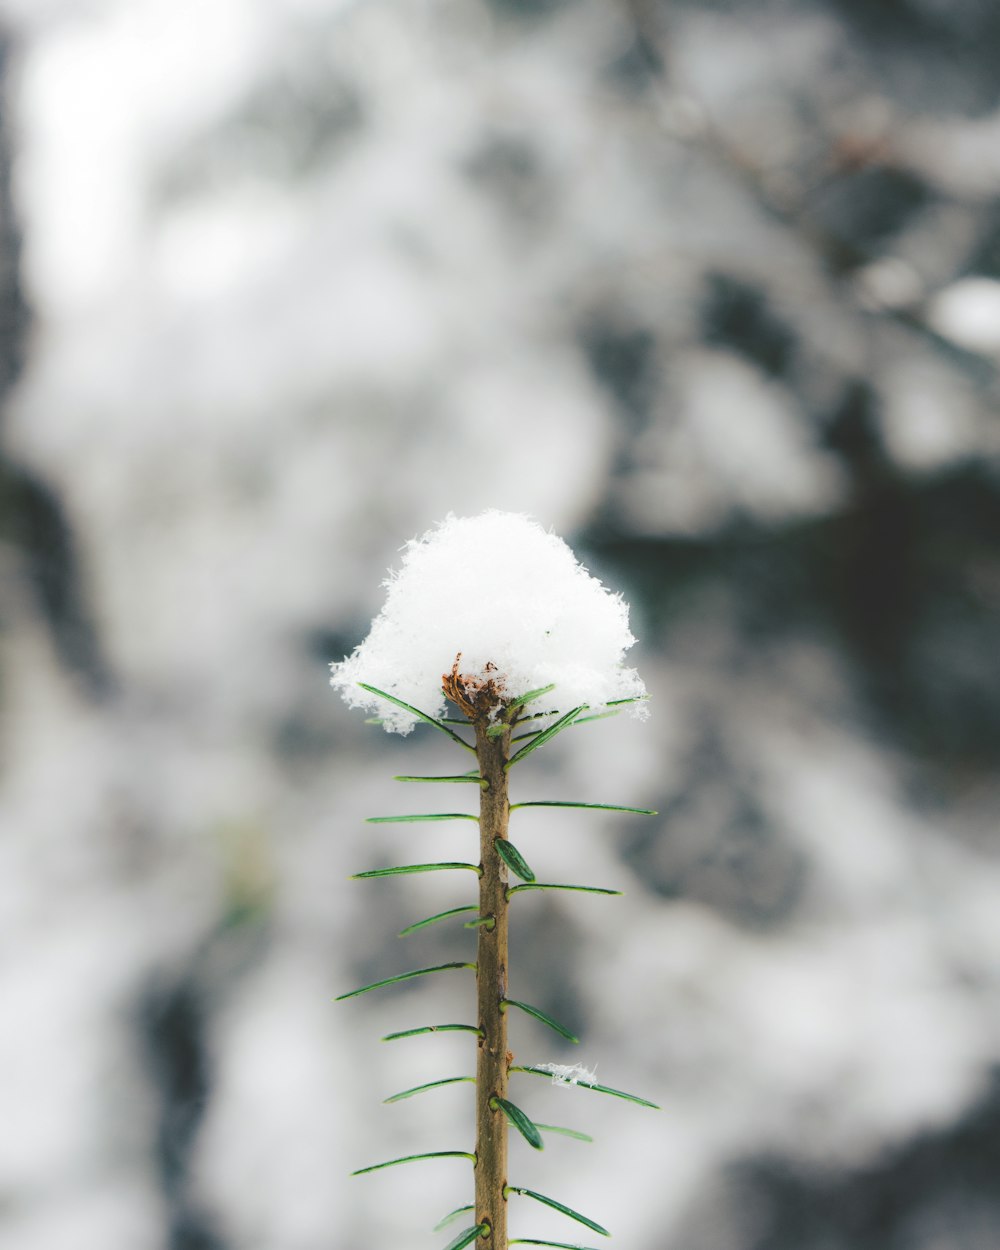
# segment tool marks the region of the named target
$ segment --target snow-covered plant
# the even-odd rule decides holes
[[[474,1151],[439,1151],[407,1156],[361,1168],[356,1175],[415,1160],[457,1157],[472,1161],[475,1184],[474,1203],[457,1207],[435,1231],[466,1214],[471,1222],[446,1248],[459,1250],[481,1239],[490,1250],[507,1250],[508,1245],[566,1246],[535,1238],[507,1239],[507,1200],[512,1194],[529,1197],[606,1236],[606,1228],[554,1199],[507,1181],[507,1126],[512,1125],[534,1149],[543,1149],[545,1132],[592,1140],[572,1130],[538,1123],[507,1095],[510,1075],[532,1074],[655,1108],[648,1100],[596,1083],[595,1074],[579,1065],[513,1064],[507,1041],[507,1011],[512,1006],[542,1022],[571,1043],[579,1040],[543,1010],[510,996],[508,980],[508,921],[510,901],[526,890],[567,890],[604,896],[621,893],[606,887],[538,881],[524,856],[507,837],[510,812],[527,807],[569,807],[655,815],[646,809],[589,801],[551,800],[510,803],[509,771],[566,729],[616,714],[626,706],[644,716],[645,689],[636,671],[623,666],[624,653],[633,643],[626,604],[583,569],[564,542],[523,516],[493,511],[471,518],[449,517],[424,537],[407,544],[401,570],[388,578],[388,597],[366,640],[345,661],[333,665],[332,683],[351,705],[378,711],[385,730],[405,734],[421,723],[432,725],[459,748],[476,755],[476,768],[443,776],[399,776],[398,782],[470,784],[479,787],[479,814],[452,812],[373,817],[373,823],[467,819],[479,823],[479,862],[418,863],[359,872],[357,880],[447,870],[470,870],[479,877],[479,903],[446,910],[408,926],[400,936],[418,933],[431,924],[475,913],[465,926],[478,934],[476,962],[458,961],[407,971],[341,995],[342,1000],[416,977],[455,969],[475,971],[477,987],[476,1023],[426,1025],[388,1034],[384,1041],[437,1032],[468,1032],[477,1038],[476,1074],[438,1079],[392,1096],[388,1103],[464,1080],[476,1084],[476,1139]]]

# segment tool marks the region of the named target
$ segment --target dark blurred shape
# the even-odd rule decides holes
[[[370,622],[357,617],[353,623],[347,622],[328,629],[316,628],[304,632],[301,637],[301,648],[308,663],[307,677],[303,686],[296,685],[287,691],[284,714],[275,717],[269,728],[272,751],[290,773],[324,764],[334,758],[341,745],[336,721],[331,716],[332,696],[329,690],[329,665],[348,657],[370,628]],[[364,742],[365,751],[389,750],[388,734],[371,732]]]
[[[10,460],[0,443],[0,543],[12,546],[21,556],[18,570],[30,585],[63,663],[83,680],[84,687],[95,697],[108,693],[112,685],[110,671],[99,642],[88,604],[70,523],[55,492],[32,471]],[[22,373],[30,314],[21,279],[21,233],[12,198],[12,153],[9,110],[3,107],[0,111],[0,427],[2,431],[2,406]],[[11,42],[0,32],[0,101],[6,96],[11,53]]]
[[[789,368],[795,344],[793,332],[770,309],[764,292],[734,276],[722,273],[713,273],[706,276],[706,293],[702,313],[705,341],[711,344],[730,348],[751,360],[769,374],[776,375],[784,373]]]
[[[792,1159],[766,1156],[733,1165],[689,1213],[667,1245],[688,1250],[997,1250],[1000,1240],[1000,1080],[995,1076],[987,1095],[954,1125],[919,1133],[871,1164],[851,1170],[807,1168]]]
[[[632,37],[624,48],[606,68],[605,73],[608,80],[629,95],[638,96],[658,83],[664,69],[663,59],[654,44],[646,36],[637,24]]]
[[[866,381],[854,379],[847,381],[825,424],[822,442],[845,461],[856,488],[885,476],[889,470],[889,462],[885,449],[877,414],[877,399],[871,387]]]
[[[882,253],[891,240],[901,232],[916,213],[927,206],[931,199],[930,193],[923,181],[911,173],[885,165],[873,164],[856,168],[844,167],[810,198],[809,215],[831,236],[846,248],[837,252],[837,262],[846,269]]]
[[[39,608],[50,629],[58,654],[67,668],[81,678],[85,687],[93,696],[104,696],[112,691],[113,679],[90,614],[70,524],[56,495],[42,480],[0,455],[0,541],[9,543],[22,553],[24,574],[36,597]]]
[[[583,966],[579,954],[585,936],[574,919],[584,913],[539,894],[522,896],[523,908],[519,908],[518,925],[511,926],[510,967],[517,969],[518,996],[546,1011],[578,1037],[585,1036],[588,1026],[580,980]],[[539,1026],[547,1049],[562,1050],[572,1045],[560,1041],[555,1034],[543,1026]],[[592,915],[585,923],[589,925],[597,923]],[[537,956],[544,950],[544,959]]]
[[[817,526],[811,560],[815,591],[828,617],[838,623],[854,664],[863,675],[890,732],[912,751],[941,763],[990,769],[1000,757],[1000,672],[995,658],[1000,604],[1000,484],[985,465],[972,461],[916,478],[900,473],[887,458],[878,433],[874,396],[865,384],[851,385],[827,430],[827,443],[841,455],[854,483],[854,500],[842,514]]]
[[[224,906],[215,928],[205,936],[182,968],[153,977],[137,1005],[136,1028],[150,1083],[159,1104],[153,1149],[155,1165],[167,1212],[168,1250],[225,1250],[226,1241],[217,1230],[211,1213],[204,1211],[194,1192],[194,1153],[215,1080],[210,1029],[212,1011],[218,1012],[226,997],[249,971],[262,965],[271,936],[270,918],[274,879],[263,828],[233,826],[217,830],[224,871]]]
[[[322,662],[325,666],[342,660],[351,654],[368,632],[371,622],[357,619],[329,628],[317,628],[308,634],[305,640],[308,657]]]
[[[687,761],[685,771],[688,780],[683,792],[660,821],[647,823],[625,843],[623,855],[643,885],[665,898],[697,901],[745,929],[764,930],[782,925],[794,911],[806,879],[807,861],[802,851],[775,829],[760,807],[756,788],[741,773],[712,733],[707,733],[698,750]]]
[[[597,310],[586,318],[579,332],[580,342],[595,378],[616,402],[622,415],[626,417],[631,431],[638,431],[645,427],[658,380],[656,365],[656,337],[646,328],[624,321],[610,310]]]
[[[757,645],[818,630],[839,648],[848,670],[857,674],[878,729],[925,764],[988,774],[1000,759],[1000,668],[995,659],[1000,617],[1000,483],[985,463],[970,461],[920,475],[903,473],[885,456],[873,394],[865,383],[850,383],[826,427],[824,441],[841,459],[853,489],[848,504],[825,518],[764,526],[745,519],[706,536],[649,538],[629,535],[605,515],[597,518],[581,542],[606,567],[614,567],[639,601],[650,635],[668,655],[674,630],[688,626],[713,586],[726,590],[736,609],[746,664],[754,664]]]
[[[570,0],[488,0],[489,6],[502,14],[524,19],[543,17],[567,5]]]
[[[210,1093],[211,1075],[203,996],[195,980],[183,978],[173,983],[151,987],[140,1009],[139,1022],[152,1081],[161,1103],[155,1149],[157,1169],[169,1214],[169,1250],[223,1250],[224,1243],[215,1232],[207,1215],[199,1211],[190,1193],[192,1153]]]
[[[1000,206],[995,206],[985,214],[984,229],[965,265],[962,276],[971,275],[1000,278]]]
[[[885,689],[898,683],[891,678],[901,654],[902,637],[910,625],[917,590],[915,570],[908,566],[914,545],[916,519],[912,496],[887,460],[878,425],[875,395],[865,383],[850,383],[827,428],[825,442],[840,455],[853,483],[853,503],[831,527],[829,538],[819,540],[826,549],[826,577],[816,586],[820,594],[827,599],[857,657],[862,660],[872,679]]]
[[[472,182],[490,195],[513,217],[527,223],[537,223],[542,215],[547,197],[543,165],[537,149],[527,136],[512,134],[494,134],[486,137],[464,163],[463,171]]]
[[[21,234],[12,198],[12,173],[13,157],[8,108],[0,108],[0,404],[20,375],[24,363],[26,338],[30,317],[20,278],[20,265],[22,246]],[[9,40],[0,30],[0,102],[6,103],[7,83],[12,48]]]
[[[993,108],[1000,97],[1000,77],[997,73],[997,50],[1000,45],[1000,8],[991,0],[950,0],[946,3],[906,0],[827,0],[823,6],[835,17],[845,18],[855,37],[857,49],[869,62],[869,72],[878,79],[882,90],[893,94],[905,107],[918,111],[981,113]]]
[[[272,726],[271,740],[274,753],[291,769],[311,766],[332,758],[337,748],[338,738],[331,726],[329,716],[325,717],[311,705],[305,708],[290,707],[286,716]]]

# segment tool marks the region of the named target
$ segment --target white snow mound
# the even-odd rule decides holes
[[[566,543],[526,516],[492,510],[475,517],[461,518],[451,515],[422,537],[406,544],[401,568],[386,580],[387,599],[368,636],[345,661],[333,664],[331,683],[351,706],[378,712],[387,731],[407,734],[419,721],[413,715],[359,688],[362,681],[435,716],[445,712],[442,680],[461,652],[461,674],[499,680],[510,698],[553,683],[556,687],[544,700],[544,708],[568,710],[582,704],[598,709],[611,701],[645,695],[645,688],[636,670],[623,667],[623,655],[635,641],[628,627],[628,605],[581,566]],[[645,716],[645,704],[637,703],[632,710]]]

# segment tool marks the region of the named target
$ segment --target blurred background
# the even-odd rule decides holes
[[[525,1077],[515,1097],[539,1117],[595,1133],[594,1146],[556,1139],[541,1157],[514,1141],[510,1177],[586,1211],[634,1250],[995,1250],[1000,1243],[1000,648],[1000,9],[988,0],[4,0],[0,5],[0,1086],[0,1241],[14,1250],[319,1250],[444,1245],[434,1221],[472,1196],[465,1163],[419,1164],[349,1181],[350,1168],[416,1150],[471,1149],[472,1094],[462,1085],[387,1108],[379,1100],[408,1085],[472,1069],[461,1035],[380,1044],[382,1032],[467,1016],[472,987],[457,974],[335,1005],[333,996],[364,981],[471,952],[474,935],[442,925],[400,942],[399,927],[467,898],[467,881],[347,883],[348,874],[420,852],[465,858],[470,826],[365,826],[363,818],[442,801],[393,785],[392,773],[447,771],[454,763],[439,734],[387,737],[331,694],[326,671],[365,635],[401,545],[450,511],[523,510],[565,537],[593,571],[629,598],[653,716],[588,724],[534,756],[515,777],[518,799],[568,797],[659,808],[658,818],[520,812],[514,837],[540,875],[622,887],[625,900],[522,896],[513,933],[513,984],[584,1037],[570,1049],[525,1016],[511,1025],[518,1061],[585,1062],[605,1082],[661,1102],[661,1113]],[[513,1234],[585,1242],[565,1220],[521,1199]]]

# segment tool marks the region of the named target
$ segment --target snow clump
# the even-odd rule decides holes
[[[379,712],[386,730],[407,735],[418,721],[412,714],[358,687],[361,681],[435,716],[446,713],[442,682],[456,663],[463,682],[493,684],[505,701],[552,683],[556,687],[544,700],[545,708],[567,711],[582,704],[598,709],[611,701],[644,697],[646,689],[636,671],[623,666],[623,654],[636,641],[628,629],[628,605],[580,565],[565,542],[525,516],[492,510],[468,519],[450,515],[425,535],[406,544],[401,568],[386,579],[387,599],[367,638],[343,661],[332,665],[331,683],[351,706]],[[644,716],[643,703],[632,706]]]
[[[551,1073],[553,1085],[570,1086],[583,1082],[587,1084],[593,1084],[596,1080],[596,1068],[590,1069],[579,1063],[567,1065],[545,1062],[533,1066],[538,1070]]]

